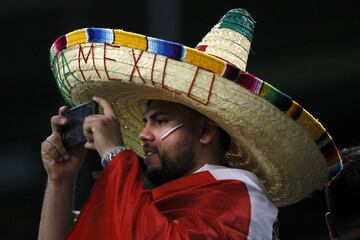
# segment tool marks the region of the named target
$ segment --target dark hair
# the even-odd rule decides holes
[[[331,213],[335,220],[337,224],[342,225],[346,224],[350,221],[360,218],[360,146],[355,146],[353,147],[346,148],[341,151],[341,155],[343,160],[343,169],[340,173],[332,182],[326,189],[326,198],[328,209]]]
[[[230,147],[231,139],[228,133],[220,127],[219,128],[220,144],[220,146],[221,150],[224,154],[229,151]]]

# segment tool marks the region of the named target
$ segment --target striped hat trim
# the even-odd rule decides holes
[[[117,30],[102,28],[85,28],[68,33],[58,38],[51,47],[50,56],[51,66],[55,60],[57,55],[63,50],[79,44],[92,43],[107,43],[146,51],[150,53],[157,54],[179,61],[191,64],[214,73],[234,82],[253,93],[266,100],[299,124],[311,137],[317,144],[327,161],[329,167],[340,160],[339,152],[329,134],[317,119],[315,118],[290,97],[274,87],[253,75],[247,72],[241,70],[235,66],[223,60],[196,49],[187,47],[180,44],[139,34],[124,31],[117,29]]]

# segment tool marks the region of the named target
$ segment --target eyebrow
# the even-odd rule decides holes
[[[150,115],[147,119],[144,115],[143,120],[143,122],[147,121],[149,119],[153,120],[157,118],[159,115],[163,115],[167,116],[170,114],[167,112],[157,111],[159,112],[155,112],[151,114]],[[146,113],[145,114],[146,116]]]

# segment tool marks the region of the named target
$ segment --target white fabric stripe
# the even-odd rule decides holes
[[[183,124],[181,123],[167,130],[162,134],[160,138],[162,139],[160,140],[163,140],[172,133],[176,130],[183,126]]]
[[[258,96],[259,94],[263,84],[263,81],[260,79],[256,77],[255,91],[253,92],[256,93]]]
[[[252,173],[244,170],[232,168],[228,168],[223,166],[213,165],[207,164],[195,172],[209,171],[216,180],[239,180],[245,184],[249,193],[251,206],[251,219],[250,223],[248,239],[251,240],[271,240],[273,232],[273,225],[277,217],[278,210],[271,202],[267,197],[264,192],[260,182],[258,178]]]

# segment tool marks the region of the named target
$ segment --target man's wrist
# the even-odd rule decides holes
[[[111,150],[107,152],[107,153],[103,155],[101,162],[102,166],[105,168],[108,163],[116,156],[121,153],[129,149],[128,147],[124,146],[116,146]]]
[[[72,176],[70,176],[58,178],[53,177],[48,175],[47,180],[47,185],[51,185],[55,187],[61,188],[64,187],[73,186],[75,183],[76,179],[76,175]]]
[[[57,180],[52,179],[49,177],[48,176],[47,183],[47,188],[57,189],[59,191],[63,191],[67,189],[74,189],[75,185],[76,178],[71,178],[71,177],[67,179]]]

